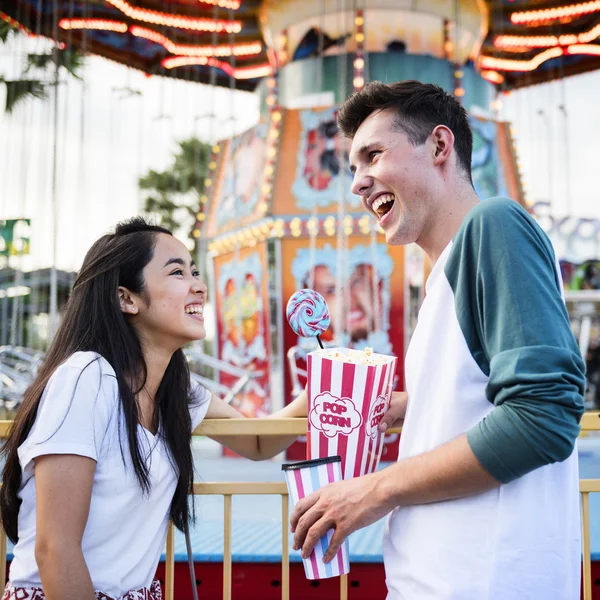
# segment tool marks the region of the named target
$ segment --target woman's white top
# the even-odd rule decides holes
[[[176,471],[170,461],[167,447],[159,432],[155,436],[139,425],[138,432],[143,457],[147,457],[151,487],[148,495],[142,492],[133,468],[114,370],[104,358],[93,352],[77,352],[56,370],[45,388],[34,424],[27,438],[18,451],[23,474],[19,497],[22,501],[19,512],[18,527],[19,536],[10,570],[10,580],[14,586],[42,587],[35,558],[36,516],[36,496],[34,458],[51,454],[73,454],[92,458],[96,463],[89,513],[82,541],[83,554],[95,589],[113,597],[120,597],[128,591],[150,586],[165,544],[170,508],[177,481]],[[193,428],[197,427],[206,414],[210,401],[210,392],[193,383],[194,397],[190,409]]]

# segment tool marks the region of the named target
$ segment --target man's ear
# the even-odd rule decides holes
[[[447,161],[451,154],[454,147],[454,136],[451,130],[447,127],[443,125],[437,125],[434,129],[431,135],[433,141],[434,165],[438,166]]]
[[[126,314],[133,315],[138,314],[138,306],[136,297],[125,287],[119,286],[118,289],[120,307],[122,312]]]

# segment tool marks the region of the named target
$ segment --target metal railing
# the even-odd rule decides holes
[[[281,586],[282,600],[289,600],[289,503],[287,485],[283,482],[239,482],[195,483],[193,487],[193,495],[220,495],[224,497],[224,541],[223,564],[223,600],[231,600],[232,588],[232,499],[233,495],[280,495],[282,500],[282,573]],[[194,432],[195,436],[284,435],[304,435],[306,431],[306,419],[231,419],[227,420],[205,420]],[[582,501],[583,598],[585,600],[592,600],[589,493],[600,492],[600,479],[580,479],[580,490]],[[171,522],[168,528],[166,546],[164,600],[174,600],[174,582],[175,576],[174,553],[174,529]],[[585,413],[581,423],[583,434],[593,431],[600,431],[600,412]],[[348,590],[347,574],[340,577],[340,600],[347,600]],[[0,565],[6,564],[6,536],[0,532]],[[6,437],[11,421],[0,421],[0,438]],[[0,567],[0,590],[5,587],[5,570]],[[400,433],[399,429],[391,429],[389,433]]]

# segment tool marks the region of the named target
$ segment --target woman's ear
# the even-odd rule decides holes
[[[138,308],[137,301],[135,297],[127,288],[119,286],[118,290],[120,307],[122,312],[126,314],[134,315],[138,313]]]

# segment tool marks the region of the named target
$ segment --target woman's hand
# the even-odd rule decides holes
[[[392,392],[389,408],[383,416],[378,426],[380,432],[384,432],[391,428],[401,427],[405,417],[408,401],[408,394],[405,392]]]

